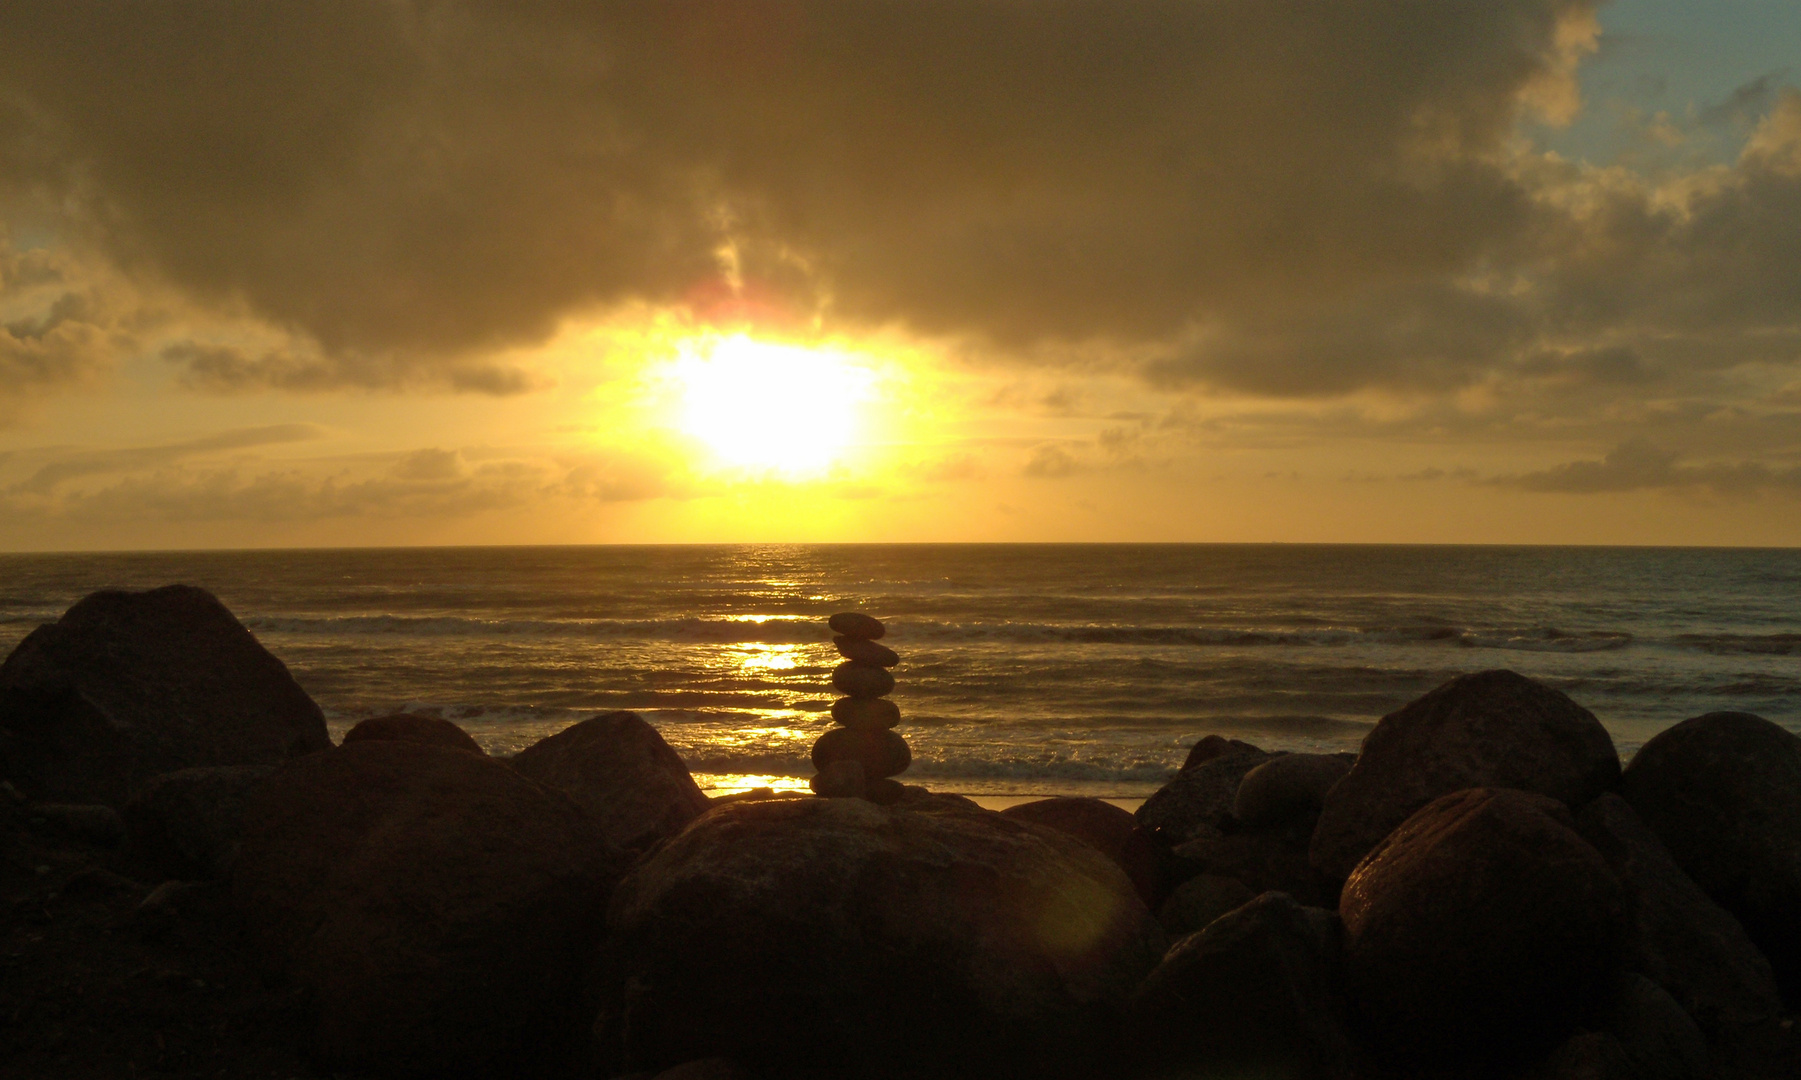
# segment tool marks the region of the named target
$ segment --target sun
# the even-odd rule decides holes
[[[742,469],[799,476],[825,472],[864,436],[866,407],[874,395],[875,374],[866,363],[839,351],[765,342],[738,335],[683,345],[671,371],[679,395],[677,427],[706,446],[721,464]]]

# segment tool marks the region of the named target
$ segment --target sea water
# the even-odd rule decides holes
[[[916,761],[904,779],[940,790],[989,795],[1076,794],[1141,798],[1165,782],[1196,738],[1215,732],[1279,750],[1354,750],[1376,720],[1456,674],[1508,667],[1559,688],[1600,717],[1625,756],[1666,726],[1710,710],[1746,710],[1801,731],[1801,550],[1283,545],[751,545],[0,555],[0,652],[92,590],[189,582],[214,591],[323,707],[335,737],[361,718],[404,709],[453,719],[493,753],[512,753],[595,712],[634,709],[657,727],[709,790],[805,786],[810,745],[830,724],[830,613],[855,608],[881,617],[901,658],[894,695]]]

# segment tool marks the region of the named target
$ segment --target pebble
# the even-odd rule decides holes
[[[900,721],[900,712],[897,705],[885,698],[864,698],[846,697],[834,701],[831,707],[831,715],[837,723],[850,728],[894,728]]]
[[[874,640],[885,636],[885,625],[871,616],[856,612],[845,612],[832,615],[829,620],[829,626],[835,633],[845,637],[863,640]]]
[[[853,698],[880,698],[891,692],[896,684],[892,674],[882,667],[859,661],[851,660],[838,665],[833,671],[832,684],[839,691]]]
[[[898,665],[899,657],[892,649],[872,641],[840,635],[834,638],[834,642],[840,654],[849,659],[870,663],[886,668],[890,668]]]

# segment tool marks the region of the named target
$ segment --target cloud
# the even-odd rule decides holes
[[[0,418],[6,418],[23,398],[91,381],[111,367],[115,358],[135,344],[130,328],[106,291],[88,280],[83,268],[65,253],[42,249],[22,250],[14,246],[0,220]]]
[[[184,442],[110,450],[68,452],[58,456],[9,489],[15,493],[47,494],[65,484],[88,476],[141,471],[215,453],[304,441],[321,437],[325,431],[315,424],[294,423],[233,430]]]
[[[1591,494],[1674,488],[1706,488],[1721,494],[1752,494],[1765,489],[1776,489],[1801,495],[1801,467],[1773,468],[1761,462],[1714,463],[1694,466],[1678,464],[1678,454],[1638,439],[1619,445],[1600,461],[1584,460],[1571,462],[1548,470],[1493,481],[1531,491]]]

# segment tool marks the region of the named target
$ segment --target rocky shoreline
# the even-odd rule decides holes
[[[1381,720],[1355,756],[1276,753],[1209,736],[1135,815],[1095,799],[1045,799],[996,812],[898,780],[895,754],[822,754],[818,795],[755,793],[708,800],[655,730],[630,712],[593,717],[502,761],[445,720],[405,714],[363,721],[333,747],[317,706],[224,607],[202,589],[175,585],[143,593],[99,592],[25,639],[0,668],[0,901],[9,915],[0,956],[0,1077],[520,1076],[606,1078],[960,1077],[1766,1080],[1801,1076],[1801,738],[1751,714],[1715,713],[1682,722],[1646,744],[1625,769],[1597,719],[1563,694],[1508,671],[1463,675]],[[894,658],[861,623],[845,636],[846,660],[884,674]],[[845,701],[884,702],[890,679],[852,686]]]

